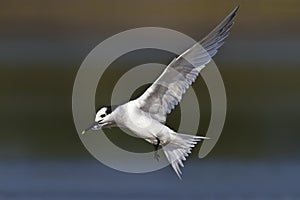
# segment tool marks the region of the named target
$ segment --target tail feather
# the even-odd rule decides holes
[[[182,173],[180,167],[184,167],[183,161],[185,161],[188,156],[189,153],[191,153],[192,148],[196,145],[198,141],[200,141],[204,139],[210,139],[206,137],[196,136],[190,135],[177,133],[173,133],[171,139],[171,141],[165,145],[161,146],[168,160],[171,164],[172,167],[181,181],[181,177]]]

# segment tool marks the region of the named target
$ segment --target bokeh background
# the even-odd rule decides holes
[[[179,199],[187,197],[210,199],[300,199],[299,185],[300,171],[299,155],[300,149],[300,103],[300,37],[300,2],[295,0],[247,0],[223,1],[219,0],[157,1],[134,0],[130,1],[33,1],[18,1],[1,1],[0,14],[0,117],[1,125],[0,154],[0,199],[139,199],[168,198]],[[183,170],[184,174],[184,181],[180,182],[169,167],[156,172],[145,174],[128,174],[110,169],[94,159],[83,146],[74,125],[72,115],[72,88],[76,73],[87,54],[102,41],[111,36],[127,29],[149,26],[170,28],[179,31],[199,40],[212,30],[236,5],[241,5],[231,35],[214,59],[222,75],[227,93],[228,111],[224,130],[216,146],[206,158],[199,160],[197,154],[201,144],[197,147]],[[109,104],[111,87],[120,76],[135,65],[154,61],[166,64],[175,56],[162,51],[146,50],[129,53],[113,63],[100,83],[102,87],[97,92],[96,98],[98,107]],[[106,135],[117,145],[127,150],[139,152],[152,150],[152,146],[140,140],[126,135],[119,129],[106,130]],[[204,134],[209,123],[210,111],[209,97],[203,81],[200,77],[193,86],[201,103],[201,119],[198,134]],[[176,129],[180,112],[179,106],[168,118],[168,125]],[[132,95],[137,96],[147,87],[143,86]]]

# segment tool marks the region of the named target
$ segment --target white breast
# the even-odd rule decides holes
[[[162,136],[166,134],[168,135],[169,134],[171,130],[167,127],[156,120],[152,118],[150,114],[138,109],[134,102],[131,101],[121,106],[116,113],[116,122],[124,127],[128,128],[130,130],[136,135],[141,138],[148,139],[154,139],[158,136]]]

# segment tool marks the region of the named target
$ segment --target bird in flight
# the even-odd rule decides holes
[[[169,162],[180,179],[182,174],[180,167],[184,167],[183,163],[193,147],[200,141],[209,138],[202,136],[196,136],[187,134],[177,133],[165,125],[166,117],[182,99],[182,96],[189,87],[196,79],[200,72],[212,59],[224,42],[224,39],[228,37],[230,30],[234,23],[233,20],[238,9],[238,5],[223,21],[204,38],[172,61],[152,85],[138,98],[118,106],[108,106],[100,108],[97,112],[95,118],[95,122],[88,128],[81,132],[83,134],[91,129],[96,130],[113,127],[123,127],[128,129],[138,137],[144,139],[148,142],[154,145],[155,149],[154,157],[158,159],[157,151],[160,145],[164,153]]]

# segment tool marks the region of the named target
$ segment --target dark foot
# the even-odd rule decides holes
[[[158,148],[160,144],[160,142],[159,138],[156,138],[157,141],[155,145],[154,146],[155,150],[154,155],[154,160],[155,158],[158,162],[160,157],[158,154]]]

